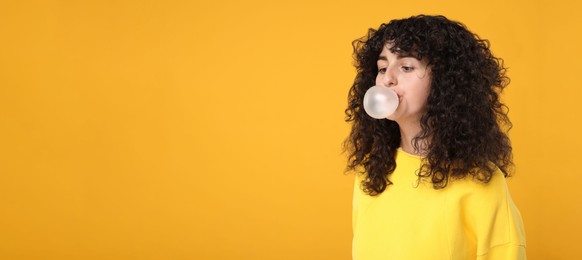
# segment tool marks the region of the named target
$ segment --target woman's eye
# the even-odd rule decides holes
[[[408,72],[413,70],[413,67],[407,66],[406,66],[401,67],[405,70],[404,71]]]
[[[386,68],[382,68],[377,71],[380,73],[384,73],[386,70]]]

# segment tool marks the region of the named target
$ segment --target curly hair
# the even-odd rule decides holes
[[[357,74],[348,94],[345,122],[353,122],[349,136],[343,142],[343,152],[349,151],[348,164],[344,172],[360,169],[356,174],[367,173],[361,183],[365,192],[372,196],[380,194],[392,183],[387,177],[396,169],[395,155],[401,141],[399,125],[394,121],[386,119],[375,119],[366,114],[363,108],[363,98],[366,91],[374,85],[378,71],[377,60],[386,42],[394,43],[390,50],[395,53],[411,53],[419,60],[425,57],[431,70],[430,91],[427,101],[427,109],[420,119],[421,130],[412,140],[413,147],[419,151],[419,142],[429,140],[422,143],[426,154],[417,173],[419,183],[421,178],[430,179],[434,189],[442,189],[452,180],[471,175],[478,180],[487,184],[498,167],[506,177],[511,175],[513,164],[511,143],[506,133],[513,127],[507,115],[509,108],[501,102],[499,95],[510,82],[502,59],[494,57],[490,49],[490,42],[469,31],[465,25],[442,16],[418,15],[403,19],[395,19],[380,25],[378,29],[369,28],[367,35],[352,41],[354,64]]]

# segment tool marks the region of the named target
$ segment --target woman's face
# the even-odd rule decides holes
[[[386,118],[395,121],[400,125],[413,123],[417,124],[426,110],[426,103],[430,90],[431,77],[430,70],[427,66],[426,58],[419,60],[411,56],[400,56],[391,52],[389,49],[392,45],[388,42],[384,47],[377,60],[378,72],[376,79],[376,85],[388,87],[396,92],[399,98],[399,104],[397,110],[391,115]]]

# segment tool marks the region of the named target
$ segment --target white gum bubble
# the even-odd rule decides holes
[[[397,94],[393,90],[383,86],[376,85],[368,89],[365,93],[363,103],[365,112],[370,116],[376,119],[383,119],[389,116],[395,112],[398,106],[399,102]]]

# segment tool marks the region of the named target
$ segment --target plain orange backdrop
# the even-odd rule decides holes
[[[514,128],[510,131],[516,164],[515,177],[507,179],[514,200],[523,215],[527,238],[528,259],[582,259],[580,244],[582,203],[580,163],[582,82],[580,73],[582,16],[579,3],[558,1],[249,1],[1,1],[0,15],[0,259],[351,259],[351,203],[353,175],[343,175],[347,156],[341,153],[341,143],[350,131],[344,120],[348,90],[354,78],[351,41],[383,22],[422,13],[443,15],[466,24],[469,29],[490,41],[494,54],[504,59],[511,82],[504,96]]]

